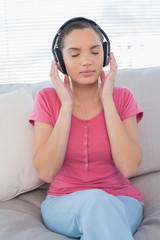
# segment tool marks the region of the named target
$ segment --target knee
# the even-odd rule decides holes
[[[113,195],[109,194],[106,192],[100,189],[88,189],[90,190],[86,190],[87,196],[87,198],[92,199],[98,200],[103,199],[107,200],[105,199],[111,199],[115,198]]]
[[[84,199],[88,206],[89,205],[90,207],[94,205],[98,206],[99,204],[101,205],[104,201],[106,204],[107,199],[110,198],[110,195],[104,191],[99,189],[88,189],[90,190],[85,190],[84,195],[85,195],[85,199]]]
[[[91,199],[106,198],[108,194],[104,191],[99,189],[88,189],[90,190],[86,190],[87,198]]]
[[[88,210],[93,208],[96,207],[96,209],[112,209],[114,207],[116,209],[122,209],[120,210],[124,212],[125,210],[124,204],[118,199],[114,196],[102,190],[98,189],[89,189],[84,191],[85,198],[84,199],[84,204],[87,208]]]

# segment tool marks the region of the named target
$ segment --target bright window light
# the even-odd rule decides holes
[[[53,58],[51,52],[52,40],[58,29],[64,22],[73,17],[81,16],[89,18],[99,24],[109,37],[111,44],[111,49],[114,53],[119,67],[119,69],[128,68],[140,68],[160,66],[160,50],[159,46],[160,40],[160,0],[115,0],[77,0],[15,0],[0,0],[0,84],[20,82],[29,83],[44,81],[50,79],[49,75],[51,63]]]

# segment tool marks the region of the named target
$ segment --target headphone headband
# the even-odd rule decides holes
[[[56,46],[57,40],[61,33],[64,28],[70,23],[78,21],[84,21],[92,24],[97,27],[98,30],[102,33],[105,38],[106,41],[103,42],[104,57],[104,61],[103,66],[105,66],[109,64],[110,46],[110,41],[106,33],[102,30],[100,26],[94,22],[94,21],[87,18],[81,17],[76,17],[71,19],[70,19],[63,24],[59,29],[57,32],[57,33],[54,38],[52,46],[52,52],[55,60],[58,64],[59,66],[59,70],[65,74],[67,74],[67,73],[63,59],[62,53],[60,49]]]

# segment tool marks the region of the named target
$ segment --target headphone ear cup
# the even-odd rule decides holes
[[[54,50],[55,50],[56,55],[56,59],[58,66],[58,68],[62,73],[67,74],[66,68],[64,62],[61,50],[60,49],[56,47]]]
[[[109,53],[108,44],[105,40],[105,42],[103,42],[103,44],[104,58],[103,67],[107,66],[109,63],[110,58],[109,60]]]

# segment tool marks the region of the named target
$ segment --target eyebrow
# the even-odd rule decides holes
[[[75,50],[80,51],[81,49],[73,47],[69,48],[68,47],[67,51],[71,50]],[[93,46],[89,49],[93,49],[99,47],[100,47],[102,46],[98,44]]]
[[[100,47],[102,46],[98,44],[93,46],[89,49],[93,49],[99,47]]]

